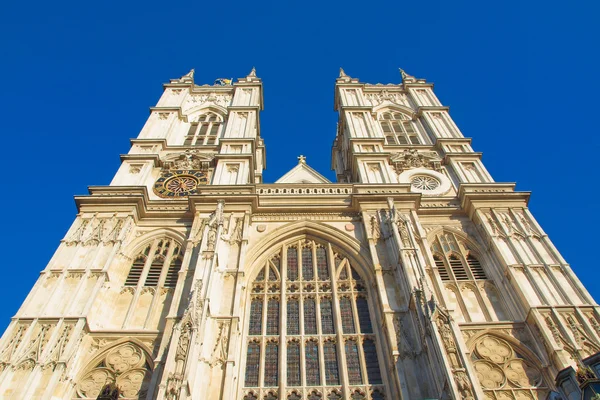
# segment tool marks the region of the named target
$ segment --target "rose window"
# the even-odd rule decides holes
[[[411,184],[413,189],[420,191],[432,191],[440,186],[440,181],[435,178],[431,176],[425,175],[415,175],[411,180]]]

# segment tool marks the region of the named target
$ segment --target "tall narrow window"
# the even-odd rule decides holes
[[[356,304],[358,313],[359,322],[361,333],[373,333],[369,312],[368,305],[366,298],[362,297],[358,297],[356,300]]]
[[[178,273],[181,267],[182,254],[180,244],[169,238],[160,238],[155,240],[150,244],[135,258],[128,275],[124,283],[125,286],[137,286],[141,281],[145,287],[155,287],[160,285],[164,287],[171,288],[176,286],[178,278]],[[164,275],[164,282],[161,284],[160,278]],[[142,282],[143,275],[145,277]]]
[[[289,247],[287,253],[287,276],[288,280],[292,281],[296,281],[298,278],[298,260],[297,249],[294,247]]]
[[[466,270],[462,262],[459,257],[453,254],[448,257],[450,265],[451,268],[456,280],[468,280],[469,278],[467,274]]]
[[[287,384],[290,386],[297,386],[301,385],[300,362],[300,344],[296,341],[292,341],[287,344]]]
[[[260,357],[260,345],[254,342],[250,342],[248,346],[247,351],[246,370],[245,381],[245,386],[250,387],[255,387],[259,386],[259,379]]]
[[[443,260],[442,257],[438,256],[439,255],[434,255],[434,259],[436,267],[438,268],[438,272],[442,281],[446,281],[450,280],[450,277],[446,268]]]
[[[314,279],[314,273],[312,255],[312,249],[309,247],[304,247],[302,250],[302,272],[304,280],[310,280]]]
[[[319,280],[326,281],[324,280],[329,280],[329,274],[326,255],[326,250],[322,247],[317,247],[316,251],[317,259],[317,268],[318,276]]]
[[[415,127],[416,122],[413,121],[403,114],[399,113],[386,112],[379,116],[379,122],[383,131],[386,142],[389,145],[397,145],[420,144],[417,131]]]
[[[334,341],[328,340],[323,345],[326,382],[327,385],[339,385],[339,374],[338,367],[336,345]]]
[[[352,310],[351,299],[347,297],[343,297],[339,299],[340,306],[343,334],[351,334],[355,333],[355,329],[353,312]]]
[[[269,387],[278,385],[278,373],[279,375],[278,362],[279,359],[278,354],[278,344],[274,342],[268,342],[266,346],[265,357],[265,373],[264,382],[265,386]]]
[[[267,319],[267,335],[277,335],[279,332],[279,301],[274,298],[268,300]]]
[[[141,254],[133,263],[125,282],[125,286],[137,286],[139,280],[141,276],[142,272],[144,268],[146,258]]]
[[[362,374],[360,364],[358,351],[358,347],[356,341],[352,340],[347,340],[345,344],[346,361],[348,372],[349,383],[353,385],[362,384]]]
[[[485,272],[481,264],[478,259],[471,254],[470,253],[467,257],[467,263],[470,269],[474,279],[478,280],[482,280],[487,279]]]
[[[316,313],[316,306],[314,298],[306,298],[304,301],[304,330],[305,334],[317,334]]]
[[[190,123],[190,128],[184,142],[184,145],[214,145],[221,130],[222,123],[217,115],[213,113],[207,113],[199,117],[197,122]]]
[[[306,381],[307,385],[312,386],[320,385],[320,371],[318,349],[318,345],[316,341],[311,340],[306,343],[305,347],[306,369]]]
[[[299,309],[299,305],[298,300],[294,298],[290,298],[287,302],[287,335],[298,335],[300,332]]]
[[[261,298],[254,298],[251,303],[250,320],[250,324],[249,335],[262,335],[262,316],[263,302]]]
[[[370,384],[381,384],[382,382],[377,354],[375,344],[372,339],[365,339],[363,343],[363,347],[365,356],[365,361],[367,372],[367,376]]]
[[[322,334],[335,334],[333,319],[332,308],[332,303],[330,299],[326,298],[322,298],[320,302],[321,317],[322,325]]]

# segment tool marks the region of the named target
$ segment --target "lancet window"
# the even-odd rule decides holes
[[[385,138],[386,144],[391,145],[421,144],[418,134],[417,123],[413,121],[407,116],[401,113],[395,112],[384,112],[379,117],[379,122]]]
[[[506,313],[502,298],[493,281],[486,272],[476,251],[465,240],[451,232],[444,232],[435,236],[432,242],[431,249],[435,266],[446,291],[449,309],[453,310],[454,317],[460,322],[464,321],[471,322],[504,320],[508,317]]]
[[[207,113],[200,116],[196,122],[192,122],[185,140],[184,145],[214,145],[221,131],[223,123],[221,117],[214,113]]]
[[[174,288],[177,283],[179,271],[181,267],[182,256],[181,245],[173,239],[167,238],[156,239],[150,243],[135,257],[125,282],[125,286],[160,287]]]
[[[251,286],[246,347],[245,377],[243,398],[263,399],[273,395],[277,399],[341,399],[341,393],[345,389],[347,393],[377,393],[383,400],[385,391],[382,377],[381,362],[377,351],[376,338],[373,332],[366,284],[347,258],[326,243],[303,239],[284,245],[264,263]],[[341,387],[345,381],[352,386],[352,390]]]

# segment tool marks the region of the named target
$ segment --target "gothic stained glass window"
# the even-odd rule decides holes
[[[324,356],[324,361],[326,380],[326,385],[339,385],[339,375],[337,357],[336,344],[332,341],[326,341],[323,346]]]
[[[298,280],[298,257],[297,250],[294,246],[287,249],[287,276],[288,280],[293,281]]]
[[[287,304],[287,335],[296,335],[300,334],[300,328],[299,330],[300,325],[299,316],[299,304],[297,299],[289,298]]]
[[[287,384],[290,386],[297,386],[301,385],[300,364],[300,344],[295,341],[287,343]]]
[[[263,300],[259,298],[252,299],[250,314],[250,322],[249,335],[262,335],[262,320]]]
[[[274,298],[268,300],[267,320],[266,335],[275,335],[279,334],[279,301]]]
[[[316,251],[317,261],[317,268],[318,276],[319,280],[326,281],[324,280],[329,280],[329,273],[325,248],[321,247],[317,247]]]
[[[246,369],[245,382],[245,386],[250,387],[255,387],[259,386],[259,379],[260,357],[260,344],[252,342],[248,345],[247,352]]]
[[[349,383],[353,385],[362,384],[362,376],[358,351],[358,347],[356,341],[352,340],[347,340],[345,344],[346,361],[349,381]]]
[[[327,244],[303,238],[281,248],[263,263],[260,274],[251,285],[248,318],[248,344],[245,394],[253,393],[260,387],[260,400],[272,397],[283,400],[314,399],[326,400],[340,399],[341,390],[367,399],[378,389],[383,394],[381,373],[375,348],[375,340],[367,300],[369,284],[362,279],[347,259]],[[343,381],[348,385],[361,385],[360,389],[344,386],[339,388]],[[336,392],[332,386],[322,392],[321,385],[338,386]],[[336,286],[333,281],[337,275],[342,282]],[[341,369],[339,362],[343,362],[347,368]],[[335,263],[335,274],[329,269]],[[339,314],[340,326],[336,326]],[[280,262],[283,254],[285,263]],[[329,258],[332,249],[334,256]],[[332,293],[333,287],[338,292]]]
[[[350,334],[355,333],[355,329],[353,312],[352,310],[351,299],[347,297],[342,297],[339,301],[340,305],[340,309],[342,324],[343,334]]]
[[[306,370],[306,381],[307,385],[312,386],[320,385],[320,370],[319,361],[318,346],[316,341],[308,341],[305,346]]]
[[[314,280],[314,272],[312,258],[312,247],[304,247],[302,250],[302,272],[304,280]]]
[[[320,301],[321,316],[322,328],[322,334],[333,334],[335,333],[333,321],[332,306],[331,300],[327,298],[322,298]]]
[[[314,298],[306,298],[304,301],[304,334],[317,334],[316,313],[316,306]]]
[[[268,342],[266,346],[265,357],[265,368],[264,385],[268,387],[277,386],[278,384],[278,344],[273,342]]]
[[[366,298],[362,297],[358,297],[356,300],[356,305],[358,313],[359,324],[361,333],[373,333],[369,312],[368,305]]]
[[[363,348],[365,356],[365,360],[367,375],[370,384],[381,384],[382,382],[376,349],[374,341],[370,339],[365,339],[363,343]]]

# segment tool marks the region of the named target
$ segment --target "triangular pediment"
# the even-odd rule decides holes
[[[295,183],[320,184],[331,183],[329,180],[312,168],[307,164],[304,157],[300,155],[298,165],[297,165],[276,181],[275,183]]]

